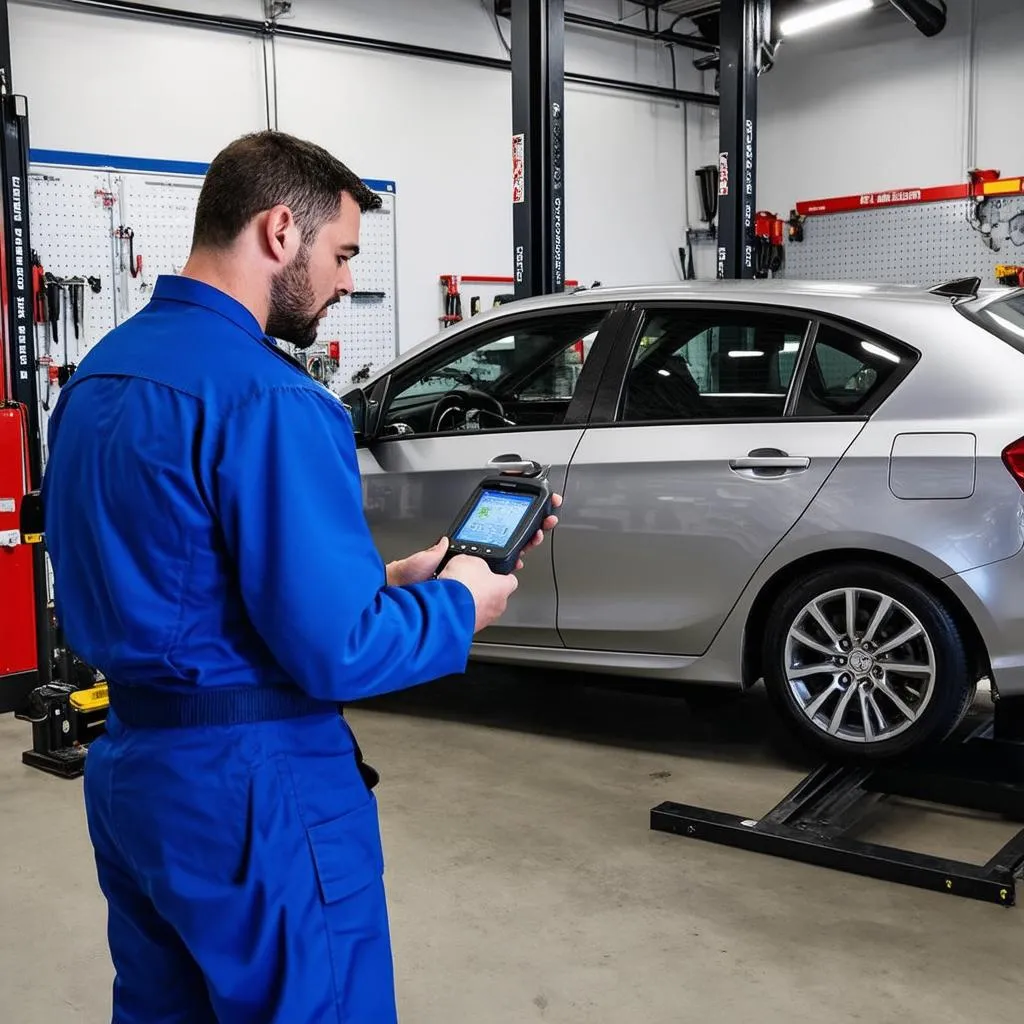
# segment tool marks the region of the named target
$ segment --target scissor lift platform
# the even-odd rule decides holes
[[[811,773],[766,815],[758,820],[668,801],[651,809],[652,829],[914,886],[1010,906],[1016,903],[1017,882],[1024,876],[1024,827],[983,866],[856,839],[854,835],[883,801],[897,797],[997,814],[1024,824],[1024,698],[997,700],[994,713],[960,739],[945,743],[928,755],[904,764],[876,767],[824,764]]]

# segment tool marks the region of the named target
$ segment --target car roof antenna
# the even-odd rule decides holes
[[[930,293],[955,299],[972,299],[977,297],[981,284],[981,279],[977,277],[966,277],[953,280],[929,289]]]

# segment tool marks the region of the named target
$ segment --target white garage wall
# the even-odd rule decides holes
[[[971,0],[949,2],[949,23],[943,33],[929,40],[891,9],[783,43],[775,69],[761,78],[759,131],[758,206],[786,213],[796,201],[893,188],[948,184],[965,181],[969,166],[999,167],[1006,176],[1024,174],[1024,140],[1013,111],[1014,98],[1024,89],[1024,4],[1019,0],[976,0],[977,24],[975,56],[971,67],[969,27]],[[967,128],[972,83],[977,111],[976,151],[972,157]]]
[[[364,177],[396,179],[398,186],[400,346],[408,348],[436,329],[440,305],[439,273],[511,274],[510,135],[510,78],[507,73],[280,38],[277,43],[278,127],[323,143]],[[15,2],[10,7],[15,88],[29,97],[33,147],[206,161],[231,137],[266,125],[262,42],[247,37]],[[583,282],[623,283],[676,279],[686,202],[696,206],[692,169],[717,153],[717,111],[691,106],[686,133],[681,105],[569,85],[566,91],[567,272]],[[506,56],[480,0],[294,0],[292,22],[311,27],[501,57]],[[664,47],[570,29],[566,45],[567,70],[670,85],[670,67]],[[254,19],[262,16],[260,0],[178,1],[175,6]],[[702,89],[701,78],[681,51],[677,66],[679,88]],[[587,0],[587,14],[617,17],[618,0]],[[700,270],[713,273],[710,252]]]

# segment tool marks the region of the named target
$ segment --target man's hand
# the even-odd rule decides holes
[[[436,544],[429,548],[411,555],[406,558],[388,563],[386,567],[386,582],[388,586],[403,586],[423,582],[432,578],[448,548],[448,538],[442,537]]]
[[[437,578],[457,580],[469,589],[475,605],[475,618],[474,633],[480,631],[493,623],[504,613],[508,599],[518,586],[518,579],[512,572],[506,575],[494,573],[483,559],[467,555],[456,555],[448,563]]]
[[[386,585],[391,586],[402,586],[422,582],[432,578],[448,548],[448,538],[442,537],[434,546],[399,560],[388,563],[386,567]],[[522,552],[516,566],[516,570],[524,568],[523,557],[527,551],[542,543],[544,538],[544,533],[553,529],[558,524],[558,516],[550,515],[544,521],[541,528],[528,543]],[[552,494],[552,507],[558,509],[562,503],[561,494]]]
[[[545,518],[541,527],[531,539],[521,553],[516,566],[516,570],[524,568],[523,556],[531,549],[542,543],[544,538],[544,533],[552,531],[559,521],[557,516],[552,514]],[[560,507],[562,503],[562,496],[554,492],[551,496],[552,507],[556,509]]]

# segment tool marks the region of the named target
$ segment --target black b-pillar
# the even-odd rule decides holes
[[[564,0],[511,0],[511,63],[512,79],[514,292],[516,299],[564,291],[565,274],[564,103]]]
[[[755,270],[754,245],[756,186],[757,81],[760,47],[769,34],[770,0],[722,0],[720,11],[720,133],[717,277],[731,279],[753,279]]]

